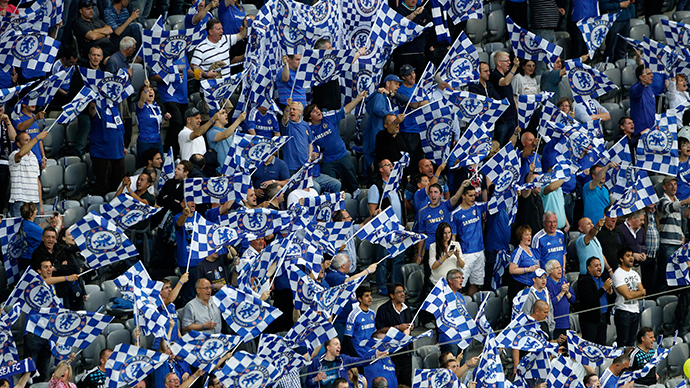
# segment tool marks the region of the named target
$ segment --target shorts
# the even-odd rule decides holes
[[[465,287],[468,283],[474,285],[481,286],[484,284],[485,268],[485,257],[483,249],[482,251],[471,253],[463,253],[462,257],[465,262],[465,265],[463,269],[463,287]]]

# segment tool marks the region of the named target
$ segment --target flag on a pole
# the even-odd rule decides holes
[[[690,26],[684,23],[661,19],[660,22],[666,38],[666,43],[678,53],[681,53],[680,49],[690,45]]]
[[[230,148],[227,156],[225,157],[221,173],[224,175],[230,175],[235,174],[239,170],[245,173],[251,174],[261,165],[265,162],[292,138],[289,136],[279,136],[272,138],[267,138],[259,135],[235,134],[233,138],[233,143]]]
[[[113,350],[105,365],[105,373],[109,380],[108,388],[117,388],[123,384],[133,386],[142,380],[161,365],[168,360],[169,356],[166,354],[145,349],[133,345],[125,344],[117,344]]]
[[[508,99],[498,100],[494,100],[488,97],[467,92],[455,91],[447,99],[458,108],[457,115],[463,121],[470,123],[476,116],[481,116],[482,121],[486,124],[487,128],[491,128],[502,114],[509,108],[510,104]]]
[[[114,109],[125,99],[134,93],[134,87],[130,84],[128,74],[123,71],[114,74],[107,72],[79,67],[79,70],[86,86],[98,94],[96,102],[100,109],[106,110],[107,108]]]
[[[683,286],[690,285],[690,275],[688,267],[688,262],[690,262],[690,243],[687,243],[677,250],[670,256],[666,265],[666,278],[669,286]]]
[[[347,222],[320,222],[312,223],[306,226],[308,232],[313,240],[314,243],[321,246],[322,250],[326,250],[330,255],[335,255],[340,247],[347,242],[351,227],[353,223],[349,221]]]
[[[645,170],[667,175],[676,176],[678,172],[678,152],[677,135],[676,110],[670,110],[660,115],[656,114],[656,122],[654,126],[640,136],[636,151],[636,167]]]
[[[413,342],[421,338],[431,338],[433,335],[433,331],[429,330],[417,336],[413,337],[405,334],[394,327],[390,327],[383,338],[380,339],[376,338],[365,339],[360,342],[360,346],[367,348],[375,349],[381,351],[386,351],[392,354]]]
[[[383,230],[390,230],[387,225],[389,225],[392,219],[398,219],[392,207],[388,207],[358,230],[353,237],[357,237],[361,240],[365,240],[369,241],[373,244],[377,243],[378,239],[382,237],[380,231]]]
[[[124,234],[120,232],[115,224],[100,216],[92,212],[87,215],[69,228],[70,232],[74,238],[90,268],[93,269],[132,257],[138,254],[135,246]]]
[[[295,76],[295,82],[299,82],[307,89],[326,83],[334,79],[338,79],[342,73],[344,68],[348,67],[354,58],[351,54],[353,52],[348,49],[334,49],[330,50],[320,49],[306,49],[304,52]]]
[[[340,314],[347,303],[351,304],[356,302],[355,293],[356,289],[360,286],[366,277],[362,276],[354,280],[317,292],[315,298],[314,298],[318,305],[317,311],[322,311],[332,316],[336,316]]]
[[[494,214],[499,210],[503,208],[512,208],[511,203],[515,205],[517,196],[516,187],[519,182],[520,174],[520,159],[511,142],[509,142],[480,169],[480,172],[486,175],[495,185],[494,193],[489,202],[489,210],[490,214]]]
[[[643,368],[632,371],[623,372],[620,376],[616,387],[623,387],[627,382],[636,380],[645,376],[650,373],[652,369],[656,367],[658,363],[665,359],[669,354],[671,349],[666,349],[660,346],[655,350],[655,355],[645,364]]]
[[[484,14],[483,1],[479,0],[441,0],[445,3],[444,7],[452,21],[456,25],[464,21],[471,19],[482,19]]]
[[[582,382],[570,367],[568,367],[566,359],[562,354],[552,363],[552,367],[547,379],[548,386],[555,388],[584,388],[584,384]]]
[[[460,388],[461,384],[458,378],[450,369],[442,368],[438,369],[415,369],[413,379],[412,388]]]
[[[511,18],[507,16],[507,30],[510,37],[511,45],[516,57],[530,60],[543,61],[549,64],[553,64],[560,56],[563,50],[562,48],[526,30],[513,22]]]
[[[13,284],[19,274],[19,263],[23,250],[27,248],[25,239],[22,232],[22,222],[23,218],[19,217],[3,218],[0,222],[0,246],[3,257],[3,262],[7,277],[8,284]]]
[[[535,352],[530,352],[520,359],[516,369],[516,373],[526,380],[543,379],[544,381],[548,377],[551,367],[550,356],[544,351],[539,351]]]
[[[594,58],[594,55],[598,49],[603,43],[611,27],[621,13],[622,11],[617,12],[611,12],[598,16],[589,17],[579,20],[576,24],[582,33],[583,39],[587,45],[589,53],[589,58]]]
[[[587,99],[594,99],[602,96],[612,90],[619,89],[618,85],[614,84],[608,77],[601,72],[583,63],[580,58],[565,61],[565,67],[567,71],[569,84],[573,92],[573,97],[577,103],[582,103]]]
[[[250,235],[244,235],[231,228],[208,221],[199,214],[195,212],[194,223],[190,248],[190,254],[192,258],[200,261],[212,254],[217,252],[226,246],[232,246],[243,240],[250,241],[256,239],[256,236]]]
[[[78,94],[74,97],[72,101],[64,106],[62,111],[56,122],[60,124],[66,124],[76,119],[79,114],[87,107],[89,103],[97,98],[97,94],[94,91],[87,87],[82,87]]]
[[[420,308],[434,315],[440,331],[457,343],[458,346],[463,349],[467,348],[478,331],[475,320],[471,317],[467,309],[464,299],[459,299],[450,288],[445,278],[441,278],[436,284],[427,297]]]
[[[268,325],[283,313],[276,308],[261,300],[256,294],[247,293],[224,285],[213,297],[213,301],[219,308],[223,317],[233,331],[241,337],[243,342],[253,338],[261,334]]]
[[[123,232],[134,225],[151,217],[163,208],[156,208],[145,204],[124,193],[116,197],[108,203],[101,205],[101,217],[115,225],[120,232]]]
[[[385,185],[381,194],[380,202],[384,199],[392,194],[395,195],[395,194],[399,188],[403,174],[403,171],[409,164],[410,157],[408,153],[404,152],[401,152],[401,157],[398,161],[394,162],[389,178]]]
[[[498,347],[523,350],[524,351],[534,352],[546,349],[555,353],[558,345],[549,343],[545,333],[541,330],[540,325],[536,320],[523,313],[519,313],[509,324],[506,328],[497,335],[496,339]]]
[[[288,275],[291,288],[293,292],[294,309],[300,311],[306,311],[314,308],[317,303],[315,299],[318,292],[323,291],[323,287],[292,263]]]
[[[510,383],[506,380],[495,337],[492,331],[487,334],[482,353],[478,366],[474,370],[473,380],[477,383],[475,388],[501,388],[510,387]]]
[[[541,104],[549,100],[553,96],[554,92],[544,92],[534,95],[518,95],[517,100],[518,122],[518,126],[521,128],[527,128],[534,111],[541,106]]]
[[[0,315],[0,361],[3,365],[7,365],[11,361],[17,362],[19,359],[17,348],[11,329],[14,324],[20,316],[21,308],[20,303],[15,303],[9,311]]]
[[[270,358],[278,371],[283,375],[287,375],[293,372],[298,372],[304,366],[308,364],[308,362],[304,355],[298,353],[288,346],[281,336],[270,334],[263,334],[260,338],[257,355],[264,357]]]
[[[248,353],[244,351],[237,351],[225,364],[222,369],[214,371],[214,375],[220,380],[224,387],[251,388],[264,388],[270,385],[279,378],[281,370],[274,366],[272,357],[268,358]]]
[[[443,162],[444,154],[448,154],[448,149],[453,137],[453,114],[452,105],[441,99],[442,100],[436,100],[417,109],[407,114],[406,119],[410,118],[425,130],[420,133],[422,147],[426,157],[434,163],[439,164]]]
[[[644,171],[639,171],[636,182],[627,188],[620,199],[616,200],[611,206],[607,215],[610,217],[621,217],[639,210],[643,209],[649,205],[657,203],[659,200],[653,185],[650,179]]]
[[[289,252],[288,248],[291,239],[285,238],[280,239],[275,239],[265,248],[240,269],[238,277],[238,288],[242,291],[249,293],[253,292],[254,287],[259,287],[256,293],[260,295],[267,290],[272,280],[270,273],[275,274],[278,268],[281,268]]]
[[[428,237],[424,234],[420,234],[406,230],[405,227],[395,220],[392,224],[393,228],[388,232],[379,240],[379,244],[385,248],[388,252],[390,257],[395,257],[405,252],[409,248]]]
[[[4,70],[8,72],[10,67],[18,67],[50,73],[58,53],[60,42],[38,31],[32,30],[27,30],[20,33],[15,31],[9,33],[4,36],[5,40],[0,45],[0,65],[2,65]]]
[[[0,105],[4,105],[16,95],[22,92],[22,90],[35,84],[37,82],[33,81],[23,85],[15,86],[8,88],[4,88],[0,89]]]
[[[49,105],[53,98],[64,83],[73,76],[74,70],[74,65],[57,73],[52,75],[40,82],[27,93],[22,99],[17,102],[17,105],[22,104],[33,106],[45,106]]]
[[[159,191],[166,182],[174,177],[175,163],[172,146],[170,147],[165,157],[163,165],[161,169],[161,173],[158,182]]]
[[[36,1],[27,8],[18,8],[18,13],[20,18],[24,18],[30,29],[38,31],[48,36],[51,27],[55,26],[63,21],[64,5],[63,0],[41,0]],[[18,3],[23,3],[23,0]]]
[[[552,137],[556,136],[556,135],[551,126],[547,125],[547,122],[554,122],[566,126],[570,126],[574,124],[574,119],[564,113],[550,101],[546,101],[542,108],[542,114],[538,130],[545,142],[550,141]]]
[[[207,79],[200,81],[204,96],[206,101],[213,110],[220,110],[224,104],[221,100],[229,99],[239,85],[244,73],[230,74],[230,67],[219,70],[223,76],[223,78]]]
[[[479,82],[479,57],[477,51],[472,42],[462,31],[438,67],[438,73],[443,81],[447,82],[450,86],[454,88]]]
[[[642,57],[647,67],[655,73],[665,73],[673,76],[675,72],[676,67],[680,64],[681,60],[680,56],[669,47],[654,40],[649,39],[647,36],[643,36],[644,48]]]
[[[374,19],[369,40],[378,47],[388,46],[394,49],[401,45],[411,41],[424,32],[426,28],[431,26],[431,22],[426,26],[421,26],[404,17],[391,8],[384,2],[380,6]]]
[[[328,320],[329,316],[324,312],[317,311],[313,309],[308,309],[302,313],[297,321],[287,334],[285,335],[284,340],[290,347],[295,348],[305,344],[311,353],[318,347],[327,341],[338,336],[338,334],[333,326]]]
[[[487,156],[491,150],[492,142],[491,135],[481,117],[477,115],[460,137],[460,138],[455,146],[448,155],[447,164],[453,169],[477,164]]]
[[[251,187],[251,176],[240,171],[231,176],[224,176],[208,178],[187,178],[184,182],[184,187],[185,201],[199,203],[223,203],[229,201],[234,201],[238,204],[241,199],[246,199],[247,192]]]
[[[221,225],[230,227],[241,233],[254,235],[260,237],[276,233],[282,230],[291,229],[293,218],[287,211],[280,211],[263,208],[256,208],[254,209],[241,209],[226,215],[221,215],[219,219]]]
[[[429,100],[431,96],[436,85],[434,77],[435,73],[436,73],[434,64],[430,60],[425,68],[423,72],[417,80],[417,83],[410,98],[410,103],[423,101],[425,100]]]
[[[587,341],[576,335],[574,331],[568,329],[567,336],[569,357],[578,362],[584,365],[597,366],[601,365],[607,358],[615,358],[623,354],[624,349],[620,349],[615,346],[611,347],[601,345]]]
[[[17,303],[21,304],[21,311],[27,314],[34,312],[38,312],[43,308],[63,308],[61,301],[54,292],[52,288],[46,284],[42,277],[29,267],[24,273],[16,286],[8,298],[5,304],[13,306]]]
[[[240,337],[232,335],[218,334],[208,334],[192,330],[170,345],[170,347],[173,353],[188,363],[209,373],[216,365],[220,359],[222,357],[240,343]]]
[[[203,41],[207,35],[203,24],[199,23],[195,28],[180,30],[169,31],[162,28],[144,29],[142,32],[142,55],[144,62],[152,66],[159,63],[165,66],[171,65],[177,60],[181,58]]]
[[[84,349],[89,346],[114,318],[114,317],[103,314],[86,311],[75,311],[57,308],[43,308],[38,313],[32,314],[27,316],[26,330],[42,338],[47,339],[58,344]]]

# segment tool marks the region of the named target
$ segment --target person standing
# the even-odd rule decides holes
[[[390,299],[378,308],[376,314],[375,322],[377,330],[393,327],[402,332],[413,330],[412,320],[413,316],[411,309],[405,303],[405,292],[402,284],[396,283],[387,286]],[[411,353],[405,353],[392,356],[391,359],[395,367],[398,383],[410,386],[412,382]],[[400,350],[412,350],[411,344]]]
[[[557,260],[562,269],[565,265],[566,252],[565,245],[565,236],[563,232],[557,228],[558,222],[558,218],[554,212],[550,211],[545,211],[543,218],[543,222],[544,228],[535,234],[532,240],[531,247],[539,252],[540,264],[541,268],[546,268],[546,264],[551,260]]]
[[[512,68],[509,54],[505,52],[499,51],[494,57],[496,68],[490,75],[489,79],[501,99],[508,98],[510,105],[496,123],[493,136],[494,140],[498,141],[501,147],[507,143],[511,135],[517,127],[517,111],[513,88],[511,83],[517,71],[520,61],[516,56],[512,63]],[[525,3],[514,3],[510,2],[510,4],[527,4]]]
[[[655,125],[656,103],[652,86],[654,74],[649,68],[644,65],[639,65],[636,69],[635,74],[638,80],[638,82],[631,86],[629,95],[630,97],[630,115],[634,123],[635,134],[639,135],[645,130],[651,128]]]
[[[617,333],[617,342],[623,346],[633,346],[635,339],[635,333],[640,321],[640,309],[637,299],[646,296],[646,291],[642,284],[639,274],[632,270],[634,260],[632,250],[627,247],[622,247],[618,254],[619,268],[615,270],[612,279],[616,294],[616,309],[614,317],[614,321]]]
[[[551,298],[551,304],[553,307],[553,315],[555,318],[555,326],[553,338],[559,338],[561,334],[565,335],[570,328],[570,306],[575,304],[576,299],[574,291],[563,275],[563,269],[559,260],[552,259],[546,263],[545,268],[548,275],[547,280],[547,289]]]
[[[580,276],[577,282],[577,286],[580,298],[579,307],[581,312],[579,314],[579,321],[583,338],[588,341],[602,345],[606,345],[606,334],[609,318],[608,295],[613,294],[613,282],[611,278],[604,280],[602,277],[602,267],[601,260],[596,257],[591,257],[586,263],[587,273]]]
[[[464,264],[462,267],[465,275],[464,279],[463,288],[469,283],[468,295],[473,296],[484,283],[485,267],[484,242],[482,230],[482,218],[488,209],[488,203],[486,202],[479,204],[475,203],[476,197],[476,190],[471,184],[470,180],[465,180],[461,185],[458,191],[462,193],[462,201],[456,210],[453,211],[452,216],[457,236],[461,246]]]
[[[660,244],[657,256],[657,262],[656,279],[654,292],[661,292],[667,290],[666,273],[666,264],[670,256],[683,245],[684,237],[682,229],[682,217],[688,218],[690,211],[688,210],[683,211],[683,207],[690,204],[690,197],[680,201],[676,196],[677,190],[677,178],[674,176],[666,176],[663,181],[663,186],[664,194],[658,203],[659,239]]]
[[[610,28],[606,38],[604,55],[608,63],[614,63],[618,60],[626,57],[626,50],[627,42],[623,39],[619,39],[619,34],[624,37],[629,37],[630,27],[630,20],[637,17],[635,4],[635,0],[627,0],[623,1],[615,0],[599,0],[599,7],[602,12],[614,13],[621,11],[615,22]],[[646,2],[645,7],[652,4],[654,2]]]

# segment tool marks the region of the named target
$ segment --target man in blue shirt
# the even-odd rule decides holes
[[[367,93],[366,91],[362,91],[357,97],[344,107],[337,111],[329,111],[324,115],[319,107],[314,103],[307,106],[304,111],[304,119],[310,124],[310,128],[313,134],[315,143],[321,150],[324,156],[321,162],[321,174],[325,174],[331,177],[338,178],[343,182],[347,192],[354,192],[358,187],[354,165],[339,131],[339,123],[348,114],[363,100]]]
[[[525,178],[530,172],[533,174],[540,174],[542,171],[541,158],[537,152],[538,145],[535,136],[530,132],[524,132],[521,137],[521,141],[523,148],[520,154],[521,159],[520,178],[521,183],[525,183]],[[533,165],[535,166],[532,172],[531,170]]]
[[[485,271],[485,264],[484,245],[482,229],[482,217],[489,207],[487,202],[476,204],[476,190],[471,184],[470,180],[465,180],[461,185],[458,191],[462,193],[462,202],[452,214],[453,223],[455,226],[457,237],[460,242],[465,263],[463,288],[469,283],[468,295],[473,296],[484,283]]]
[[[268,186],[276,182],[283,186],[288,182],[290,175],[287,165],[283,160],[279,159],[273,155],[271,155],[266,162],[258,166],[252,177],[252,184],[255,190],[257,198],[257,202],[260,203],[265,200],[265,191]]]
[[[256,106],[251,109],[247,120],[245,124],[246,129],[249,134],[271,138],[276,136],[280,136],[280,131],[279,122],[274,112],[263,105],[259,106]]]
[[[21,111],[17,118],[13,120],[13,125],[16,129],[17,133],[24,132],[28,133],[31,139],[33,139],[41,132],[37,122],[45,117],[45,112],[41,111],[34,114],[36,107],[22,104]],[[43,141],[38,141],[31,150],[36,157],[39,165],[42,169],[46,167],[47,158],[46,160],[43,144]]]
[[[165,109],[171,116],[168,123],[167,132],[164,144],[164,149],[168,150],[171,146],[175,155],[179,154],[179,148],[178,135],[186,123],[183,118],[183,114],[188,108],[188,76],[191,71],[187,58],[184,54],[181,58],[174,62],[174,69],[180,73],[181,78],[181,82],[173,84],[173,92],[169,93],[168,88],[163,81],[163,77],[168,76],[164,71],[151,75],[151,80],[158,82],[158,93]]]
[[[325,280],[329,287],[334,287],[352,281],[376,271],[377,266],[376,262],[371,264],[363,271],[351,276],[347,276],[350,270],[351,262],[349,257],[342,252],[334,256],[330,266],[326,271]],[[355,301],[351,299],[350,303],[346,303],[340,314],[336,318],[333,325],[337,332],[340,339],[343,340],[347,321],[352,310],[352,305]]]
[[[302,104],[302,106],[306,105],[306,94],[302,84],[301,83],[296,83],[295,77],[302,55],[300,54],[295,54],[293,55],[283,55],[282,60],[284,65],[281,71],[278,75],[275,83],[279,98],[279,107],[283,109],[290,104],[290,101],[298,102]]]
[[[635,134],[639,134],[655,125],[656,103],[653,90],[651,86],[653,81],[654,75],[652,71],[644,65],[639,65],[636,69],[635,74],[639,82],[631,86],[629,95],[630,97],[630,115],[634,123]]]
[[[398,107],[392,98],[397,92],[402,81],[399,77],[391,74],[384,79],[384,90],[383,94],[377,91],[370,96],[366,103],[366,110],[369,115],[369,119],[363,133],[364,167],[363,175],[368,175],[376,156],[375,153],[375,147],[376,135],[384,128],[383,121],[385,115],[389,113],[398,114]]]
[[[610,366],[603,372],[599,378],[601,388],[616,388],[618,385],[618,381],[620,376],[624,370],[628,370],[630,366],[630,357],[625,354],[615,358]],[[623,386],[626,388],[632,388],[634,384],[634,381],[630,381]]]
[[[283,149],[284,159],[288,167],[290,174],[293,175],[312,157],[314,136],[308,124],[302,120],[303,107],[302,103],[287,98],[287,102],[281,123],[283,127],[286,136],[292,136],[292,140],[286,143]]]
[[[608,169],[618,167],[617,162],[611,162],[604,166],[596,164],[590,168],[590,173],[591,181],[585,184],[582,190],[582,194],[584,206],[584,211],[583,216],[593,221],[603,218],[605,208],[610,205],[609,191],[604,185]]]
[[[426,126],[418,125],[414,118],[406,118],[400,125],[400,135],[405,141],[408,146],[411,158],[410,165],[414,165],[416,162],[424,157],[419,133],[426,130]],[[416,69],[408,64],[404,64],[400,69],[400,77],[403,82],[398,89],[398,93],[403,94],[409,101],[416,87]],[[408,112],[430,103],[428,100],[409,103]]]
[[[206,138],[210,148],[216,151],[218,164],[217,172],[221,173],[225,160],[229,153],[233,140],[233,136],[239,126],[246,119],[246,113],[242,112],[230,127],[225,128],[229,122],[227,112],[222,108],[221,111],[213,116],[218,119],[214,122],[212,127],[206,133]]]
[[[109,107],[109,111],[100,109],[92,101],[88,108],[92,123],[89,137],[92,166],[95,177],[95,183],[92,194],[104,196],[109,192],[116,191],[125,174],[125,166],[124,125],[117,107]]]
[[[419,211],[418,228],[418,232],[426,234],[427,238],[423,241],[419,241],[418,248],[419,253],[416,261],[420,265],[424,257],[428,267],[428,253],[431,243],[435,242],[435,235],[436,229],[441,222],[445,222],[452,226],[453,234],[456,234],[455,224],[452,221],[452,210],[460,199],[463,188],[462,186],[455,195],[446,201],[442,199],[441,186],[437,183],[428,185],[428,194],[430,203]]]
[[[543,224],[544,228],[534,235],[532,241],[532,249],[539,251],[540,267],[546,268],[546,263],[553,259],[558,261],[562,268],[565,268],[565,256],[566,252],[565,245],[565,237],[563,232],[557,228],[558,221],[556,213],[551,211],[546,211],[543,217]]]
[[[360,286],[356,291],[356,295],[359,302],[358,306],[353,308],[352,312],[348,316],[344,337],[344,347],[351,356],[356,357],[368,358],[373,355],[374,349],[364,347],[360,345],[361,341],[371,338],[376,330],[375,323],[375,313],[369,309],[373,301],[370,288],[365,286]]]

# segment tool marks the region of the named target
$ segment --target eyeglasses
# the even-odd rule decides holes
[[[197,289],[205,290],[209,290],[213,288],[212,286],[207,286],[209,287],[198,287]]]
[[[392,166],[392,164],[388,163],[387,164],[383,164],[382,167]]]

